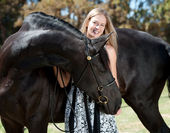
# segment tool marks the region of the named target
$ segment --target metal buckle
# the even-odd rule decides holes
[[[108,102],[108,98],[105,96],[99,96],[98,98],[98,102],[103,104],[107,104]],[[104,100],[104,101],[103,102],[103,100]]]
[[[97,87],[98,91],[103,91],[103,86],[99,86],[101,87]]]

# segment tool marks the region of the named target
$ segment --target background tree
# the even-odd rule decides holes
[[[6,37],[15,32],[19,29],[15,27],[14,28],[14,24],[20,14],[19,9],[20,11],[20,9],[23,5],[24,4],[23,0],[0,0],[0,44],[2,44],[6,38]]]
[[[36,11],[41,11],[54,16],[59,17],[70,23],[74,25],[75,27],[80,28],[80,27],[88,12],[92,9],[96,7],[101,7],[107,10],[111,17],[115,26],[117,27],[125,23],[126,23],[127,18],[126,17],[130,10],[129,5],[129,0],[124,1],[120,0],[112,0],[105,2],[103,2],[103,0],[63,0],[64,1],[58,0],[43,0],[40,2],[35,6],[30,7],[32,8],[28,8],[28,5],[25,4],[22,9],[21,13],[24,17],[30,13]]]
[[[154,14],[152,18],[151,19],[152,21],[157,23],[159,27],[159,30],[156,34],[155,32],[156,36],[159,36],[163,38],[163,39],[168,41],[169,43],[170,41],[170,0],[161,0],[161,2],[159,2],[156,4],[152,5],[151,9],[153,14]],[[148,30],[148,33],[149,31],[152,35],[152,31]]]
[[[131,11],[128,18],[128,21],[132,27],[130,28],[134,28],[136,29],[145,31],[150,33],[155,36],[161,37],[162,38],[170,43],[170,5],[170,0],[144,0],[146,1],[140,0],[131,0],[130,3],[134,2],[135,8],[131,8]]]
[[[40,0],[37,4],[27,5],[25,0],[25,4],[22,0],[1,0],[0,3],[1,8],[0,11],[0,44],[11,34],[15,32],[20,27],[25,16],[32,12],[37,11],[41,11],[54,16],[61,18],[75,26],[75,27],[80,28],[81,25],[88,12],[92,9],[96,7],[101,7],[107,10],[110,16],[115,27],[124,28],[131,28],[140,30],[148,32],[154,35],[162,38],[170,43],[170,0],[112,0]]]
[[[47,14],[55,16],[60,18],[70,23],[76,27],[79,28],[82,22],[86,14],[87,16],[88,11],[95,7],[94,1],[80,0],[47,0],[42,0],[36,5],[31,6],[33,7],[27,7],[29,6],[25,4],[20,12],[23,17],[27,16],[29,13],[37,11],[41,11],[47,13]]]

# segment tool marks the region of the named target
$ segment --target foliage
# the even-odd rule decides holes
[[[159,26],[159,32],[157,32],[157,36],[159,35],[169,42],[170,42],[170,0],[164,0],[164,1],[152,6],[152,12],[154,15],[152,18],[153,21],[156,20]],[[148,33],[149,31],[152,35],[152,31],[148,30]]]
[[[77,27],[81,27],[80,26],[85,16],[91,9],[95,7],[95,6],[94,2],[89,1],[85,0],[61,0],[42,0],[36,5],[31,6],[33,7],[27,7],[29,6],[25,4],[22,9],[24,9],[21,12],[22,15],[25,16],[32,12],[39,11],[41,11],[47,13],[47,14],[55,16],[61,18]]]
[[[112,19],[115,26],[117,27],[124,23],[126,23],[126,17],[129,11],[126,10],[129,9],[129,0],[125,1],[119,0],[111,0],[107,2],[102,2],[102,0],[62,0],[64,1],[56,0],[43,0],[36,5],[35,5],[30,8],[26,5],[24,5],[21,14],[23,14],[23,16],[25,16],[32,12],[37,11],[41,11],[46,13],[50,15],[53,15],[57,17],[61,18],[70,23],[74,25],[75,27],[80,28],[81,25],[86,16],[90,10],[96,7],[101,7],[107,10]]]
[[[128,21],[129,21],[131,25],[132,23],[134,24],[132,28],[133,28],[145,31],[150,33],[155,36],[161,37],[162,38],[170,43],[170,0],[147,0],[143,1],[135,0],[130,0],[132,1],[130,2],[135,1],[135,9],[132,9],[133,15],[130,16]]]
[[[11,34],[15,32],[20,27],[25,16],[32,12],[37,11],[41,11],[54,16],[61,18],[75,26],[75,27],[80,28],[80,27],[88,12],[92,9],[96,7],[101,7],[107,10],[110,16],[115,27],[126,28],[131,28],[140,30],[148,32],[156,36],[162,37],[162,38],[170,43],[170,0],[112,0],[56,0],[42,0],[37,3],[39,4],[33,4],[29,6],[21,0],[1,0],[0,3],[1,8],[0,11],[0,44]],[[135,9],[131,7],[132,4],[135,5]]]
[[[19,15],[19,10],[22,6],[23,4],[23,0],[1,0],[0,3],[0,8],[1,6],[0,11],[0,44],[2,44],[2,43],[5,39],[8,36],[14,32],[18,30],[18,29],[14,27],[14,23],[17,19],[20,14]]]

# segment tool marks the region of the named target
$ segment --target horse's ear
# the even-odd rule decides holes
[[[114,32],[111,32],[111,33],[103,35],[95,39],[92,39],[91,42],[97,53],[103,46],[104,48],[104,46],[109,39],[110,35]]]

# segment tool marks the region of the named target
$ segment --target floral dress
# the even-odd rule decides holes
[[[74,133],[87,133],[89,132],[88,125],[85,108],[84,97],[83,92],[76,88],[76,91],[75,96],[76,94],[75,100],[74,117],[74,124],[73,130],[74,128]],[[115,118],[114,115],[109,115],[102,112],[100,112],[100,133],[118,133],[117,127],[115,122]],[[65,115],[65,130],[70,131],[69,126],[69,121],[71,109],[73,107],[71,107],[73,99],[73,93],[75,88],[73,87],[72,87],[68,95],[68,98],[66,106]],[[87,97],[87,103],[91,126],[93,131],[94,121],[94,110],[95,104],[93,100],[90,100],[88,96]]]

